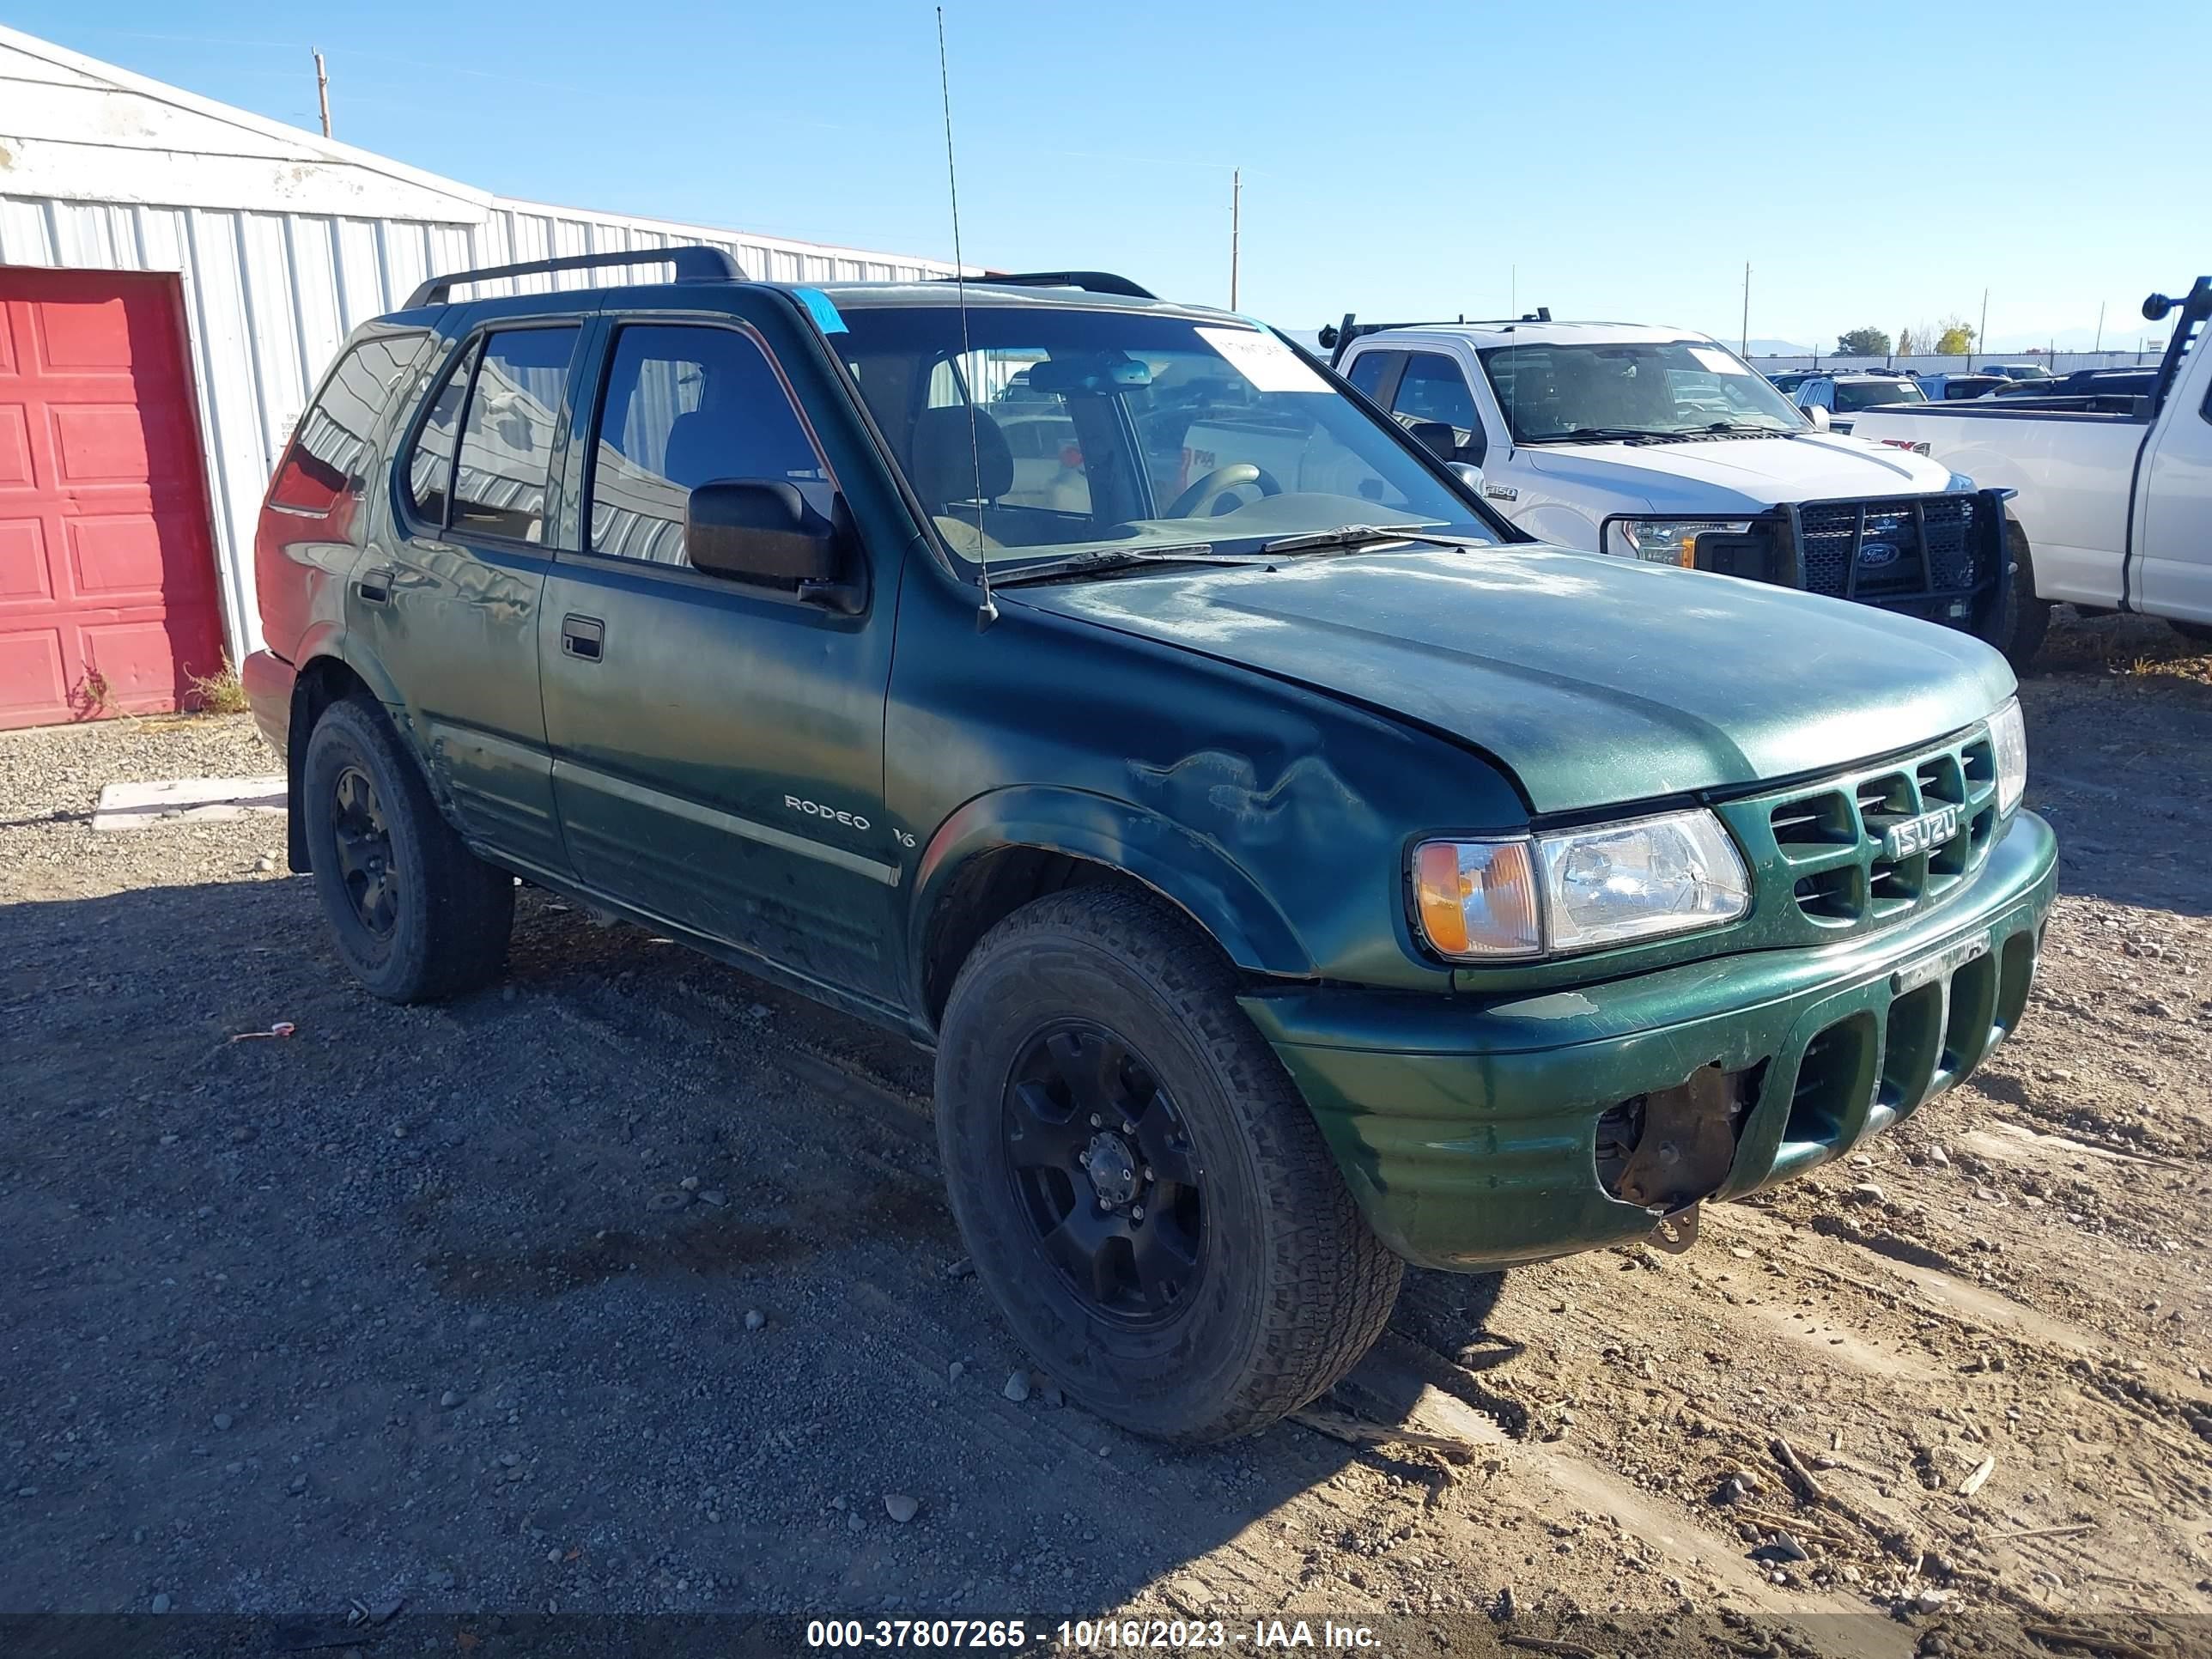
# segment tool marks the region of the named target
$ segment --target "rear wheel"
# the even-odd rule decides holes
[[[1188,1443],[1216,1440],[1261,1429],[1332,1386],[1365,1352],[1389,1318],[1402,1269],[1363,1222],[1315,1121],[1276,1058],[1236,1004],[1234,970],[1184,917],[1147,894],[1095,887],[1054,894],[1016,913],[988,934],[961,970],[944,1018],[937,1073],[939,1135],[953,1206],[976,1267],[1020,1340],[1060,1385],[1100,1414],[1137,1432]]]
[[[301,775],[302,816],[318,895],[344,963],[372,994],[398,1003],[426,1000],[475,989],[496,976],[506,957],[514,902],[513,877],[477,859],[436,809],[418,768],[403,750],[381,710],[354,698],[332,704],[310,733]]]

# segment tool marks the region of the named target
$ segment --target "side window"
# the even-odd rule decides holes
[[[572,326],[495,331],[488,337],[480,354],[458,451],[451,529],[533,544],[542,540],[554,435],[579,330]]]
[[[270,503],[305,513],[328,514],[342,497],[358,492],[369,434],[382,409],[422,347],[425,336],[418,331],[368,339],[343,354],[301,419],[270,489]]]
[[[455,442],[477,349],[472,344],[456,356],[416,438],[406,464],[408,501],[416,515],[429,524],[443,526],[450,488]]]
[[[793,483],[817,510],[830,508],[829,477],[777,374],[753,338],[733,329],[699,325],[632,325],[617,332],[591,453],[589,493],[590,549],[601,554],[684,565],[684,528],[690,491],[702,483],[726,478]]]
[[[1417,352],[1408,355],[1407,366],[1392,404],[1392,412],[1405,422],[1440,422],[1449,425],[1461,434],[1465,458],[1479,465],[1486,447],[1481,426],[1465,376],[1455,361],[1439,353]]]
[[[1382,388],[1394,362],[1404,354],[1382,350],[1372,350],[1359,354],[1354,359],[1346,376],[1353,386],[1370,399],[1378,403],[1382,401]]]

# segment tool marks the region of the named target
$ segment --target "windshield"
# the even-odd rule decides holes
[[[1807,422],[1785,397],[1731,352],[1707,343],[1685,342],[1518,345],[1488,349],[1480,355],[1516,441],[1526,443],[1571,441],[1635,434],[1678,438],[1711,430],[1744,428],[1779,433],[1805,431]]]
[[[1834,388],[1834,407],[1837,412],[1852,412],[1882,404],[1928,402],[1924,392],[1916,384],[1907,380],[1884,380],[1877,382],[1838,382]]]
[[[830,337],[903,470],[952,552],[999,568],[1094,552],[1205,547],[1219,553],[1255,550],[1271,539],[1353,525],[1421,525],[1489,542],[1498,538],[1471,508],[1407,450],[1402,434],[1372,420],[1274,337],[1244,324],[1057,307],[970,307],[965,323],[955,306],[876,307],[854,305],[842,312],[848,331]]]

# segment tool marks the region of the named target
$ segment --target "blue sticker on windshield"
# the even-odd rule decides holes
[[[848,326],[830,299],[820,290],[811,288],[799,288],[793,290],[824,333],[848,332]]]

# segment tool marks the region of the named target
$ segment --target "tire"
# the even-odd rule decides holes
[[[2212,624],[2172,619],[2168,618],[2169,626],[2184,638],[2196,643],[2212,646]]]
[[[2009,624],[2003,638],[1993,641],[2007,658],[2017,676],[2027,674],[2045,641],[2050,621],[2051,605],[2036,596],[2032,554],[2027,534],[2017,521],[2008,517],[2005,528],[2008,553],[2015,567]]]
[[[514,878],[477,858],[436,809],[417,764],[404,750],[382,710],[362,699],[348,699],[326,708],[308,737],[301,779],[304,828],[318,896],[343,963],[368,991],[386,1000],[412,1004],[477,989],[498,975],[506,957],[514,908]]]
[[[1059,1384],[1100,1416],[1144,1436],[1186,1443],[1213,1442],[1261,1430],[1328,1389],[1364,1355],[1389,1321],[1403,1268],[1364,1223],[1315,1120],[1279,1062],[1237,1004],[1234,969],[1186,917],[1147,893],[1097,886],[1040,898],[994,927],[961,969],[943,1018],[936,1071],[939,1137],[952,1206],[975,1268],[1020,1340]],[[1093,1133],[1085,1106],[1103,1098],[1136,1126],[1124,1136],[1109,1120]],[[1094,1262],[1069,1264],[1076,1236],[1109,1238]],[[1057,1149],[1080,1144],[1084,1167],[1050,1166]]]

